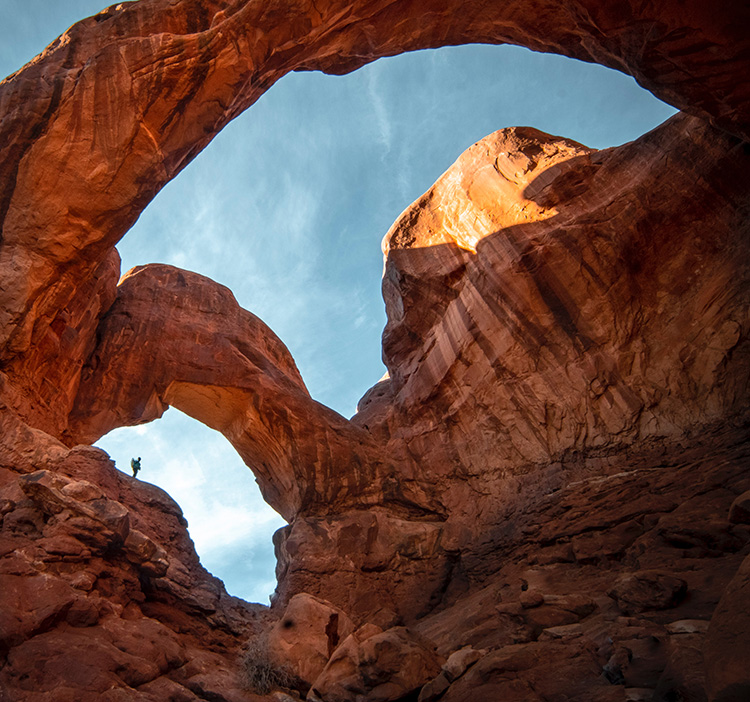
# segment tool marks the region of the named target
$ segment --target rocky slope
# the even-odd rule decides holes
[[[750,321],[747,37],[744,4],[571,2],[453,4],[444,2],[279,3],[143,0],[119,5],[76,25],[29,65],[0,84],[1,182],[0,531],[0,700],[251,700],[255,699],[366,700],[744,700],[749,696],[750,483],[747,405]],[[386,238],[384,355],[390,375],[367,394],[351,422],[312,400],[284,344],[220,284],[164,265],[137,268],[117,285],[119,262],[113,247],[148,202],[227,122],[290,69],[346,72],[385,54],[468,41],[511,42],[618,67],[685,112],[631,144],[601,152],[527,128],[501,130],[476,144],[397,220]],[[154,420],[171,404],[226,435],[258,479],[265,497],[290,523],[276,535],[279,587],[271,610],[232,599],[198,563],[178,506],[164,493],[117,472],[104,453],[87,445],[112,428]]]

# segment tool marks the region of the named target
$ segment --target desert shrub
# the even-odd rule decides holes
[[[246,646],[243,656],[243,673],[245,686],[250,690],[258,694],[267,694],[275,688],[296,688],[298,681],[294,674],[285,667],[272,662],[269,655],[267,637],[263,634],[251,640]]]

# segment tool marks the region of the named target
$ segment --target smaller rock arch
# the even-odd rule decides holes
[[[290,522],[298,512],[334,511],[356,498],[357,503],[378,501],[385,476],[394,470],[383,448],[365,431],[311,398],[288,350],[267,325],[239,306],[229,289],[203,276],[166,265],[154,264],[133,269],[121,280],[115,302],[98,327],[98,344],[82,373],[82,379],[64,437],[67,444],[92,443],[116,427],[141,424],[158,418],[171,405],[224,434],[255,473],[266,501]]]

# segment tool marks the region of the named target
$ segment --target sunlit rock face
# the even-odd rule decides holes
[[[678,4],[584,0],[564,2],[448,2],[436,6],[427,2],[258,2],[218,0],[148,0],[117,5],[72,27],[37,59],[3,82],[0,94],[0,176],[4,185],[0,201],[2,287],[0,301],[0,337],[3,367],[11,366],[18,410],[37,426],[59,433],[59,412],[69,409],[57,383],[39,386],[40,362],[32,348],[55,345],[59,336],[64,357],[79,366],[86,359],[86,344],[70,344],[68,337],[89,338],[88,315],[81,315],[76,295],[85,284],[93,291],[112,248],[164,184],[174,177],[227,122],[258,99],[275,81],[291,70],[320,69],[332,73],[348,72],[376,58],[411,50],[472,42],[513,43],[599,63],[628,72],[659,97],[747,138],[750,131],[748,88],[745,76],[750,9],[740,3],[722,3],[716,8],[698,0]],[[67,394],[77,379],[56,370]]]
[[[616,447],[653,436],[673,436],[744,410],[748,383],[748,225],[734,208],[746,200],[747,153],[739,141],[693,118],[678,115],[632,144],[599,152],[528,129],[505,129],[475,144],[395,224],[385,239],[386,263],[383,288],[388,318],[382,345],[391,380],[380,387],[389,401],[364,401],[355,422],[404,442],[434,470],[475,472],[485,485],[487,464],[502,468],[560,459],[572,451]]]
[[[313,700],[736,700],[749,695],[746,597],[750,526],[743,510],[750,484],[747,420],[749,302],[748,259],[748,9],[738,3],[444,3],[274,3],[145,0],[116,6],[75,26],[29,65],[0,84],[0,332],[0,576],[2,583],[0,698],[12,700],[267,700],[274,684]],[[391,375],[364,397],[351,422],[310,399],[288,350],[263,322],[238,306],[229,290],[201,276],[166,266],[142,266],[116,285],[119,263],[113,247],[156,193],[230,120],[290,69],[318,69],[342,74],[386,54],[472,41],[514,43],[618,67],[685,112],[631,144],[601,152],[527,128],[503,129],[471,147],[439,181],[400,217],[386,237],[384,357]],[[85,446],[112,428],[154,420],[172,404],[226,435],[255,474],[267,499],[290,523],[276,535],[279,587],[271,610],[232,599],[199,565],[178,507],[163,493],[117,472],[101,451]]]
[[[248,465],[252,466],[267,501],[289,521],[304,507],[309,512],[333,512],[348,503],[362,504],[368,493],[375,502],[379,497],[386,468],[393,475],[393,466],[384,467],[380,450],[368,433],[312,399],[287,348],[259,318],[239,307],[230,290],[203,276],[166,265],[150,265],[133,269],[117,286],[117,297],[97,329],[98,342],[84,369],[64,438],[67,444],[92,443],[115,427],[134,425],[154,420],[171,404],[227,436]]]

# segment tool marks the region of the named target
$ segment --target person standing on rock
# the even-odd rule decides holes
[[[137,475],[141,468],[141,456],[136,459],[131,457],[131,468],[133,472],[133,477],[137,477]]]

